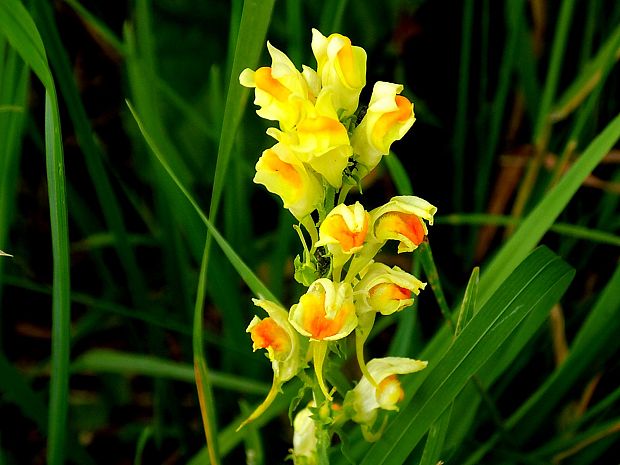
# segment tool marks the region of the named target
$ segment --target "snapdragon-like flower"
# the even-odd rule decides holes
[[[351,139],[356,159],[363,175],[374,169],[384,155],[388,155],[393,142],[402,138],[415,122],[415,117],[412,103],[406,98],[400,95],[403,89],[402,85],[379,81],[374,86],[369,105],[365,115],[361,122],[354,130]]]
[[[358,315],[369,312],[375,312],[388,315],[413,305],[413,295],[418,295],[420,291],[425,288],[426,284],[397,266],[391,268],[382,263],[373,262],[364,272],[362,278],[355,286],[356,302]]]
[[[382,243],[388,240],[399,240],[398,253],[414,251],[428,233],[424,220],[428,221],[429,225],[433,225],[433,217],[438,209],[425,200],[414,196],[395,196],[388,203],[371,211],[371,233],[376,241]]]
[[[330,91],[335,97],[334,105],[337,110],[343,110],[343,116],[350,116],[357,110],[360,92],[366,83],[366,52],[360,47],[352,46],[350,39],[340,34],[332,34],[328,37],[323,36],[318,30],[312,28],[312,49],[317,61],[317,72],[322,84],[322,89]]]
[[[328,348],[328,342],[341,339],[349,335],[355,328],[358,322],[353,299],[353,292],[350,284],[345,282],[336,283],[326,278],[320,278],[311,284],[307,292],[301,296],[299,303],[292,306],[289,315],[289,319],[294,328],[301,334],[309,337],[312,345],[314,367],[318,382],[326,398],[331,400],[331,396],[328,391],[323,379],[323,364]]]
[[[286,146],[302,161],[310,165],[315,171],[321,175],[335,188],[339,188],[342,183],[342,175],[353,152],[347,130],[340,121],[332,102],[332,93],[322,91],[314,105],[307,100],[304,105],[304,116],[297,125],[296,130],[288,132],[282,131],[275,128],[268,128],[267,133]]]
[[[278,121],[284,130],[291,130],[300,119],[303,103],[310,98],[315,98],[311,90],[313,86],[316,90],[317,78],[310,68],[305,69],[303,74],[299,72],[289,58],[282,52],[268,42],[267,46],[272,59],[272,67],[262,67],[254,71],[247,68],[242,72],[239,78],[241,84],[246,87],[255,88],[255,98],[254,103],[260,107],[257,111],[258,115],[265,119]]]
[[[315,245],[320,246],[326,245],[332,254],[334,262],[334,269],[341,268],[351,256],[353,254],[360,251],[364,245],[369,227],[370,215],[358,201],[354,205],[348,206],[340,204],[330,211],[321,224],[319,231],[319,240]]]
[[[365,438],[370,441],[377,440],[382,430],[373,434],[372,430],[380,409],[387,410],[398,410],[397,404],[404,399],[404,392],[396,375],[408,374],[422,370],[427,366],[427,362],[413,359],[398,357],[387,357],[369,360],[368,370],[378,384],[374,385],[364,375],[355,388],[347,393],[344,405],[345,411],[349,412],[352,420],[360,424]]]
[[[284,207],[290,210],[293,215],[299,220],[307,216],[323,202],[324,192],[321,183],[313,171],[295,157],[286,146],[279,143],[269,149],[265,150],[256,165],[256,172],[254,182],[263,185],[271,192],[277,195],[282,199]]]
[[[364,345],[374,324],[376,314],[389,315],[412,305],[413,301],[413,295],[418,295],[421,289],[424,289],[426,285],[415,277],[396,266],[391,268],[382,263],[372,262],[362,273],[362,278],[356,285],[354,291],[356,298],[356,308],[358,316],[358,325],[355,332],[356,338],[356,350],[358,363],[362,372],[371,383],[376,386],[377,382],[368,370],[364,360]]]
[[[301,339],[288,320],[289,313],[276,303],[263,299],[253,299],[254,304],[267,312],[268,317],[261,319],[257,316],[252,319],[246,331],[250,333],[253,344],[253,350],[266,349],[268,358],[271,362],[274,374],[272,386],[264,402],[240,425],[238,429],[260,416],[273,401],[283,384],[299,373],[305,364],[305,358],[302,352],[302,343]]]

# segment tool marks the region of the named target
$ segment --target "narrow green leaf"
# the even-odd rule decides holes
[[[93,349],[83,354],[72,363],[71,368],[73,373],[88,372],[98,373],[102,372],[119,373],[130,375],[141,375],[171,379],[190,383],[194,383],[194,370],[191,365],[172,361],[148,355],[136,354],[106,349]],[[230,374],[211,371],[212,384],[216,387],[251,394],[264,395],[269,391],[270,385]]]
[[[413,398],[390,423],[382,438],[372,446],[360,465],[401,465],[430,427],[450,404],[472,376],[495,355],[505,339],[531,314],[546,314],[551,307],[563,294],[575,273],[566,264],[546,248],[539,248],[532,253],[509,277],[474,317],[441,359],[429,364],[427,376]]]
[[[575,0],[566,0],[562,2],[556,25],[554,38],[552,46],[550,62],[538,112],[538,116],[535,123],[533,135],[536,146],[547,145],[541,141],[549,136],[546,134],[549,124],[549,117],[555,96],[563,61],[564,51],[566,47],[575,4]]]
[[[562,235],[599,243],[620,246],[620,236],[612,233],[578,225],[558,222],[550,226],[548,230]],[[467,224],[474,225],[520,225],[523,220],[508,216],[503,215],[483,214],[453,214],[449,215],[436,216],[434,219],[435,224],[440,225],[444,224],[457,225]]]
[[[430,284],[442,314],[446,322],[451,329],[453,328],[453,324],[451,315],[451,311],[446,300],[441,284],[438,270],[435,264],[429,242],[420,243],[418,255],[427,278]]]
[[[607,126],[590,144],[582,154],[579,159],[564,176],[561,180],[539,203],[521,224],[517,230],[503,246],[490,263],[483,270],[480,281],[479,306],[484,305],[503,280],[514,270],[517,265],[540,240],[566,206],[583,181],[620,138],[620,115],[617,115]]]
[[[465,0],[463,7],[459,72],[460,79],[456,80],[458,87],[458,96],[454,134],[453,148],[453,170],[454,174],[453,199],[454,210],[459,212],[463,210],[464,182],[465,168],[464,170],[467,136],[467,124],[470,120],[467,109],[468,105],[468,97],[470,93],[469,84],[473,24],[474,0]]]
[[[421,460],[419,465],[437,465],[442,457],[442,452],[451,418],[452,412],[452,404],[441,415],[437,421],[430,427]]]
[[[51,361],[53,374],[50,385],[50,404],[48,422],[48,444],[47,457],[49,465],[59,465],[64,463],[66,446],[66,431],[68,404],[70,341],[70,279],[68,225],[65,186],[64,164],[58,104],[52,76],[48,66],[43,43],[32,19],[22,4],[15,0],[8,0],[0,3],[0,29],[25,62],[33,69],[46,88],[45,103],[45,138],[46,160],[52,242],[53,272],[54,284],[52,298],[52,340]]]
[[[396,189],[399,195],[413,195],[413,189],[408,175],[403,165],[394,153],[390,153],[389,156],[383,157],[382,159],[385,163],[390,173],[390,175],[396,186]]]
[[[22,3],[16,0],[7,0],[0,3],[0,30],[10,43],[16,49],[23,59],[32,69],[43,84],[46,90],[53,86],[53,81],[46,58],[44,45],[37,30],[34,22]]]
[[[554,121],[558,121],[563,119],[573,112],[596,87],[605,73],[605,69],[612,63],[620,59],[620,25],[618,25],[602,45],[595,56],[583,67],[578,75],[570,85],[558,99],[551,112],[550,118]]]
[[[161,155],[161,151],[144,127],[138,115],[129,102],[127,103],[139,127],[142,134],[153,153],[182,193],[188,200],[204,224],[210,231],[213,237],[236,270],[244,281],[256,296],[278,302],[278,300],[243,261],[206,216],[196,201],[186,188],[180,181],[167,163],[165,158]]]
[[[540,425],[543,419],[559,401],[580,376],[587,372],[593,363],[602,363],[616,352],[620,346],[620,340],[616,337],[620,332],[620,320],[617,315],[620,310],[620,266],[618,266],[578,333],[570,349],[568,356],[556,370],[540,387],[510,418],[506,424],[513,432],[513,438],[518,441],[524,441],[537,431],[531,425]]]
[[[103,153],[101,147],[94,138],[94,133],[85,109],[81,101],[71,66],[57,29],[50,3],[44,0],[34,0],[34,9],[42,36],[45,40],[49,57],[58,79],[60,90],[64,98],[80,147],[84,154],[87,168],[106,222],[112,233],[116,247],[117,255],[125,270],[129,286],[132,290],[131,294],[136,304],[142,308],[146,308],[146,286],[139,269],[133,249],[130,244],[126,228],[123,219],[120,206],[103,163]]]
[[[479,274],[479,268],[475,267],[472,272],[466,288],[458,318],[454,336],[458,336],[475,314],[476,308],[476,299],[478,290]]]
[[[282,394],[278,395],[272,404],[262,415],[252,422],[255,428],[259,429],[279,415],[285,414],[291,402],[297,395],[301,386],[301,382],[296,379],[284,386]],[[238,427],[246,418],[244,415],[239,415],[227,426],[220,432],[218,441],[220,445],[220,451],[223,457],[231,452],[234,448],[242,442],[248,431],[245,429],[239,432],[236,431]],[[212,462],[210,462],[207,449],[204,448],[188,461],[187,465],[208,465]],[[259,404],[251,406],[250,410],[253,411]]]

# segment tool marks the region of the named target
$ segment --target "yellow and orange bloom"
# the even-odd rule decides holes
[[[327,214],[319,229],[319,240],[315,245],[320,246],[325,245],[334,256],[346,255],[347,257],[361,250],[365,242],[369,226],[370,218],[369,214],[358,201],[354,205],[348,206],[341,204],[338,205]]]
[[[389,315],[412,305],[414,300],[413,295],[418,295],[427,284],[396,266],[391,268],[384,264],[374,262],[365,270],[361,280],[355,285],[356,305],[358,315],[368,312],[374,312]]]
[[[357,324],[357,319],[353,297],[353,291],[349,283],[335,283],[326,278],[321,278],[312,283],[306,293],[300,297],[299,303],[292,306],[289,315],[289,319],[294,328],[302,335],[309,337],[311,341],[332,341],[344,338],[354,330]]]
[[[242,72],[239,78],[241,85],[251,88],[255,88],[255,98],[254,103],[260,107],[257,111],[258,115],[265,119],[278,121],[284,130],[291,130],[300,119],[303,102],[310,98],[315,98],[308,85],[308,79],[315,87],[317,78],[313,76],[311,70],[304,70],[304,74],[300,73],[286,55],[268,42],[267,46],[272,59],[272,67],[262,67],[254,71],[247,68]]]
[[[323,379],[323,364],[329,348],[327,343],[346,337],[354,330],[358,323],[353,300],[353,293],[351,285],[345,282],[336,283],[326,278],[320,278],[311,284],[307,292],[301,296],[299,303],[292,306],[289,315],[289,320],[295,329],[301,334],[310,338],[314,368],[319,386],[328,400],[332,399]]]
[[[284,207],[290,210],[293,215],[299,220],[307,216],[323,202],[324,191],[320,181],[316,175],[300,161],[282,144],[276,144],[275,146],[264,151],[256,165],[256,172],[254,182],[263,185],[271,192],[277,195],[282,199]]]
[[[267,312],[268,316],[262,319],[256,316],[252,319],[246,331],[250,334],[253,344],[253,350],[265,349],[267,356],[271,362],[274,374],[271,388],[265,399],[244,422],[240,425],[238,429],[260,416],[271,404],[280,390],[282,384],[294,377],[305,365],[305,344],[288,320],[288,312],[276,303],[263,299],[253,299],[254,304]]]
[[[285,132],[272,127],[267,130],[268,134],[290,149],[298,159],[310,165],[314,170],[325,178],[333,187],[337,188],[341,187],[343,171],[346,167],[353,152],[347,130],[339,120],[335,109],[332,103],[332,94],[322,91],[314,105],[307,100],[304,105],[304,115],[296,127],[295,131]]]
[[[366,113],[360,124],[354,130],[351,139],[356,161],[364,168],[362,174],[369,172],[377,165],[383,156],[389,154],[390,148],[393,142],[402,138],[411,127],[415,120],[413,105],[408,99],[400,95],[403,89],[402,85],[379,81],[374,86],[372,96]]]
[[[362,425],[362,431],[367,440],[374,440],[378,439],[377,435],[373,435],[372,429],[377,417],[379,410],[398,410],[398,403],[404,399],[404,392],[396,375],[408,374],[422,370],[427,366],[427,362],[413,359],[397,357],[371,359],[368,364],[368,370],[376,382],[374,386],[364,375],[355,388],[347,393],[344,404],[345,411],[349,413],[352,420]]]
[[[388,203],[371,211],[371,226],[370,231],[374,240],[381,243],[391,240],[399,240],[398,253],[413,251],[424,239],[428,232],[424,219],[432,226],[433,218],[438,209],[423,199],[413,196],[395,196]]]
[[[366,83],[366,52],[360,47],[352,46],[350,39],[340,34],[332,34],[328,37],[323,36],[318,30],[312,29],[312,49],[317,62],[317,73],[321,81],[322,89],[332,92],[335,98],[334,103],[336,110],[343,110],[343,116],[350,116],[355,112],[358,106],[360,92]]]

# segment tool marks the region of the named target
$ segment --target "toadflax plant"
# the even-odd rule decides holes
[[[255,316],[248,327],[254,350],[265,349],[274,372],[271,390],[264,401],[239,428],[260,416],[279,393],[282,385],[297,375],[313,392],[313,400],[295,415],[292,456],[295,464],[328,464],[327,450],[333,435],[348,420],[358,423],[366,441],[378,440],[385,426],[387,411],[396,410],[404,395],[397,376],[420,371],[428,365],[425,361],[395,357],[376,358],[365,363],[364,346],[378,314],[389,315],[409,307],[426,284],[404,270],[375,261],[376,256],[387,241],[398,241],[398,253],[411,252],[425,239],[437,208],[415,196],[399,196],[369,211],[359,202],[346,204],[347,194],[388,154],[392,143],[402,138],[415,121],[413,104],[402,95],[403,85],[384,82],[375,82],[368,106],[359,104],[360,92],[366,84],[366,52],[340,33],[326,37],[313,28],[311,47],[317,62],[316,70],[304,65],[301,73],[284,53],[267,42],[272,66],[241,72],[240,84],[254,89],[258,116],[279,123],[266,132],[277,141],[274,146],[265,150],[257,162],[254,180],[281,198],[283,205],[300,223],[295,226],[304,252],[295,258],[295,279],[308,289],[288,310],[269,300],[255,298],[253,303],[267,314],[262,318]],[[326,379],[324,366],[330,358],[344,354],[346,339],[353,340],[362,377],[351,391],[341,392]],[[310,363],[314,367],[311,375],[305,371]]]

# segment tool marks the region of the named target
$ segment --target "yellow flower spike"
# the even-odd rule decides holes
[[[299,303],[292,306],[289,315],[289,320],[294,328],[301,334],[310,338],[313,349],[313,362],[319,385],[326,398],[332,399],[323,380],[323,364],[328,348],[328,341],[334,341],[348,336],[355,328],[358,322],[353,301],[353,292],[349,283],[335,283],[325,278],[320,278],[311,284],[307,292],[301,296]]]
[[[268,357],[272,363],[272,367],[274,374],[272,385],[267,397],[237,429],[238,430],[261,415],[271,404],[279,392],[282,385],[296,375],[305,365],[304,354],[301,347],[302,343],[297,333],[288,321],[288,312],[277,304],[263,299],[253,299],[254,304],[260,307],[267,312],[268,317],[261,319],[255,316],[250,323],[246,331],[250,333],[253,344],[253,350],[266,349]]]
[[[324,190],[317,176],[301,162],[296,159],[292,153],[282,144],[276,144],[275,146],[264,151],[256,165],[256,172],[254,182],[263,185],[271,192],[277,195],[282,199],[284,207],[290,210],[293,215],[300,221],[311,213],[323,202]]]
[[[370,233],[375,241],[383,243],[390,239],[399,241],[398,253],[413,251],[424,239],[428,232],[424,219],[428,221],[429,225],[433,225],[433,217],[438,209],[421,198],[413,196],[395,196],[388,203],[371,211],[371,222]]]
[[[243,70],[239,78],[241,85],[251,88],[255,88],[255,104],[260,107],[257,111],[258,115],[265,119],[279,121],[284,130],[291,130],[300,119],[303,103],[310,95],[307,81],[310,77],[310,73],[306,72],[306,76],[302,75],[286,55],[268,42],[267,46],[272,59],[272,67],[260,67],[255,71],[248,69]]]
[[[363,175],[372,170],[379,162],[383,156],[389,154],[390,148],[393,142],[402,138],[415,122],[413,104],[405,97],[398,95],[403,89],[402,85],[379,81],[375,84],[367,111],[361,123],[354,129],[351,140],[356,160],[364,169]]]
[[[323,89],[329,89],[334,95],[334,105],[337,110],[344,110],[343,116],[350,116],[355,112],[358,106],[360,92],[366,83],[366,52],[360,47],[352,46],[350,39],[340,34],[332,34],[328,37],[323,36],[318,30],[312,29],[312,49],[317,62],[317,73],[321,80]]]
[[[379,409],[388,410],[398,410],[397,404],[403,399],[404,393],[396,375],[408,374],[422,370],[427,366],[427,362],[401,357],[388,357],[370,360],[367,367],[372,377],[378,382],[374,387],[364,375],[355,388],[347,393],[344,404],[344,409],[350,413],[352,420],[366,427],[365,431],[369,431],[375,423]]]

